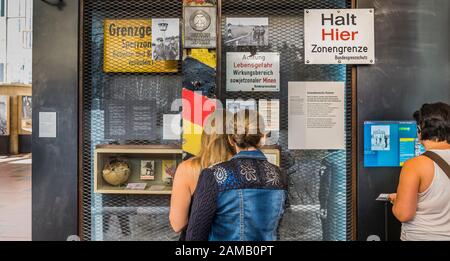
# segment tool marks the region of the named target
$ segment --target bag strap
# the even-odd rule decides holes
[[[427,151],[423,154],[422,155],[427,157],[434,161],[444,172],[450,179],[450,166],[441,156],[434,152],[430,151]]]

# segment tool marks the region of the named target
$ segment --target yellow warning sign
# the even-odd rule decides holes
[[[178,72],[178,61],[156,61],[152,60],[152,22],[150,18],[148,19],[137,19],[115,20],[104,20],[104,72]]]

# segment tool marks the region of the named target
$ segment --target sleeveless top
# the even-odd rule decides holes
[[[403,241],[433,241],[450,240],[450,179],[440,167],[434,162],[434,177],[432,183],[426,191],[418,194],[418,203],[416,215],[411,221],[402,224],[401,239]],[[450,150],[432,150],[444,159],[448,163],[450,163]]]

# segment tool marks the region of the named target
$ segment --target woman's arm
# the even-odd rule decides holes
[[[171,198],[170,211],[169,217],[171,226],[176,233],[180,232],[185,228],[188,223],[189,208],[190,206],[192,193],[190,187],[190,183],[192,182],[190,172],[192,172],[192,165],[189,161],[185,161],[179,165],[175,174]]]
[[[392,210],[394,215],[399,221],[403,223],[407,222],[411,220],[415,217],[417,208],[418,200],[418,195],[420,187],[421,181],[421,172],[428,167],[427,163],[422,157],[418,157],[407,161],[403,167],[400,175],[400,179],[397,191],[397,194],[390,195],[390,199],[393,204]]]
[[[193,202],[187,231],[186,240],[189,241],[206,241],[208,240],[211,227],[217,207],[218,187],[213,171],[206,169],[201,173],[197,187],[193,198]]]

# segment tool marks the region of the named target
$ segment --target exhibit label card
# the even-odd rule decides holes
[[[246,110],[246,109],[250,110],[257,111],[257,109],[256,100],[252,99],[247,100],[237,99],[236,100],[232,99],[227,99],[226,102],[226,108],[229,112],[234,113],[236,113],[242,110]]]
[[[305,64],[375,64],[374,18],[374,9],[306,9],[304,16]]]
[[[260,115],[263,117],[266,131],[279,131],[279,124],[280,106],[279,99],[275,99],[267,100],[262,99],[260,100],[259,101],[259,106],[258,110]]]
[[[295,150],[345,150],[345,116],[344,114],[345,82],[289,82],[288,89],[289,100],[288,103],[289,118],[288,135],[288,148]]]
[[[189,6],[184,7],[184,15],[185,19],[184,22],[185,26],[184,47],[187,48],[216,48],[216,7],[209,7]]]
[[[42,138],[56,138],[57,134],[56,120],[57,120],[56,112],[39,112],[39,137]]]
[[[263,52],[253,55],[246,52],[228,52],[226,57],[227,61],[226,76],[227,82],[226,87],[227,91],[232,92],[242,91],[249,92],[253,91],[264,92],[278,92],[280,84],[280,55],[276,52]]]

